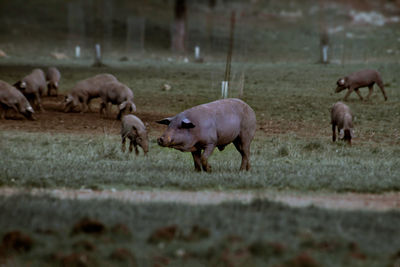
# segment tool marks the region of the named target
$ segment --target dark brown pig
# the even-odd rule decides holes
[[[102,100],[100,107],[100,114],[105,113],[107,116],[110,112],[109,103],[116,105],[118,105],[119,111],[117,118],[120,121],[121,116],[128,113],[136,112],[136,107],[133,101],[134,96],[132,91],[130,88],[118,81],[110,81],[112,82],[104,83],[100,88],[99,93]]]
[[[255,133],[256,127],[256,117],[252,108],[240,99],[231,98],[216,101],[191,108],[180,113],[175,116],[158,121],[158,123],[168,125],[168,128],[158,140],[160,146],[173,148],[185,152],[191,152],[193,157],[195,169],[197,171],[201,171],[201,166],[204,171],[210,172],[211,168],[207,161],[216,146],[221,152],[228,144],[233,143],[242,156],[242,160],[240,170],[250,170],[250,145]]]
[[[80,81],[72,88],[70,92],[66,97],[64,103],[64,112],[68,112],[78,106],[81,106],[80,111],[83,113],[90,109],[90,101],[94,98],[100,97],[100,88],[102,84],[112,81],[117,81],[116,77],[110,74],[99,74],[92,77]]]
[[[5,82],[0,80],[0,119],[4,119],[6,114],[7,110],[11,109],[21,114],[27,118],[32,120],[34,119],[33,115],[34,111],[25,96],[18,90],[16,88]]]
[[[386,94],[381,76],[376,70],[366,69],[367,70],[362,70],[351,74],[345,77],[341,78],[337,81],[337,87],[335,90],[336,93],[338,93],[345,89],[349,89],[344,98],[345,102],[349,96],[354,90],[362,101],[363,99],[358,89],[364,87],[369,87],[369,93],[367,99],[368,101],[373,91],[373,87],[375,83],[378,85],[381,90],[386,102],[387,98]]]
[[[30,74],[26,76],[22,79],[14,84],[15,87],[20,90],[36,109],[42,111],[44,110],[41,103],[41,97],[45,90],[47,85],[44,72],[40,69],[34,69]]]
[[[122,151],[125,152],[125,146],[126,138],[130,139],[129,151],[132,152],[134,146],[135,150],[135,154],[138,155],[139,153],[137,146],[138,145],[142,148],[145,155],[147,154],[148,150],[148,138],[146,128],[142,121],[137,117],[131,114],[122,117],[121,129],[122,147]]]
[[[46,77],[47,85],[48,88],[47,95],[50,96],[52,90],[55,90],[56,94],[55,93],[56,97],[58,94],[58,90],[59,84],[61,77],[61,75],[58,69],[54,67],[49,67],[46,73]]]
[[[345,104],[341,102],[337,102],[332,106],[331,113],[332,135],[332,139],[334,143],[336,140],[336,127],[337,125],[339,136],[339,138],[344,140],[347,141],[351,146],[351,139],[353,138],[354,132],[353,130],[352,113],[349,107]]]

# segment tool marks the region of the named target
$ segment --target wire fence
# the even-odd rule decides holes
[[[232,62],[319,62],[321,57],[320,36],[322,23],[328,38],[327,50],[329,62],[337,64],[368,63],[382,61],[391,62],[400,60],[400,18],[395,14],[400,14],[400,9],[389,1],[384,5],[375,5],[373,11],[361,11],[344,2],[323,0],[328,4],[319,5],[312,1],[259,1],[253,0],[248,3],[240,1],[225,1],[219,0],[214,7],[209,7],[206,1],[187,1],[185,52],[182,56],[192,60],[196,46],[201,58],[206,61],[215,60],[223,62],[226,58],[229,42],[230,15],[233,10],[237,13],[236,18]],[[32,15],[24,18],[18,17],[17,24],[13,14],[6,13],[6,7],[1,14],[1,25],[0,49],[10,48],[11,51],[33,51],[32,56],[39,54],[41,46],[47,54],[49,50],[64,51],[68,56],[76,57],[76,46],[80,47],[80,57],[93,57],[95,44],[100,44],[105,58],[118,59],[122,56],[130,57],[136,55],[147,56],[154,53],[160,53],[168,57],[173,55],[171,49],[171,30],[173,26],[173,1],[160,3],[156,7],[136,6],[128,1],[98,0],[62,1],[56,5],[65,14],[55,14],[47,7],[49,11],[45,14],[38,14],[35,18],[34,5],[28,3],[20,8],[26,8],[23,13]],[[29,43],[18,41],[33,36],[40,36]],[[47,19],[38,19],[47,14],[56,23],[50,24]],[[52,43],[56,48],[49,47]],[[12,6],[12,1],[6,3]]]

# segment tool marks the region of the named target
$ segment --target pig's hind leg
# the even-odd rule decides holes
[[[377,83],[377,84],[381,90],[385,100],[386,102],[387,100],[388,99],[384,88],[384,84],[383,84],[382,80],[378,80]]]
[[[332,123],[332,141],[335,142],[336,140],[336,124],[334,123]]]
[[[369,99],[373,92],[373,89],[374,83],[373,83],[368,86],[369,92],[366,99],[369,100]]]
[[[233,142],[233,143],[238,151],[239,151],[242,157],[241,168],[240,166],[240,171],[245,170],[249,170],[251,166],[250,165],[250,160],[249,162],[250,154],[250,142],[244,143],[240,137],[239,135]]]

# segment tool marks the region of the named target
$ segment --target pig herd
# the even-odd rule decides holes
[[[191,152],[193,158],[195,170],[211,172],[211,168],[207,161],[216,147],[221,151],[232,142],[241,155],[242,159],[240,170],[250,170],[250,145],[256,130],[256,116],[252,108],[240,99],[231,98],[219,100],[190,108],[174,116],[157,121],[157,123],[167,125],[167,129],[157,140],[159,146],[173,148],[185,152]],[[149,147],[146,127],[140,119],[131,113],[135,112],[134,95],[131,89],[111,74],[99,74],[77,82],[65,97],[63,104],[64,113],[77,110],[83,113],[91,110],[90,101],[95,98],[101,98],[100,114],[104,116],[110,116],[111,105],[117,105],[118,109],[117,119],[121,121],[122,151],[125,151],[126,138],[130,140],[129,151],[139,154],[138,145],[142,148],[145,155],[148,153]],[[57,95],[61,74],[57,68],[51,67],[45,72],[38,68],[12,85],[0,80],[0,119],[5,119],[6,111],[11,110],[33,121],[35,111],[44,112],[41,99],[47,87],[47,95]],[[354,90],[363,101],[359,88],[365,87],[369,88],[368,100],[372,93],[374,83],[378,85],[386,101],[387,97],[381,76],[376,70],[362,70],[339,79],[337,83],[336,94],[348,88],[344,101]],[[341,102],[336,102],[331,109],[332,141],[336,142],[336,126],[338,130],[339,138],[346,141],[351,145],[351,140],[353,136],[353,116],[349,107]]]

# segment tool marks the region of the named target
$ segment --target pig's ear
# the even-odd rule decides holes
[[[132,101],[131,103],[131,110],[132,112],[136,112],[136,106]]]
[[[155,121],[160,124],[169,125],[172,119],[173,118],[165,118],[159,121]]]
[[[72,102],[73,98],[72,99],[71,95],[67,95],[66,97],[65,95],[64,101],[65,103],[69,103]]]
[[[30,112],[33,113],[34,113],[34,110],[33,109],[29,104],[26,109]]]
[[[345,78],[340,78],[342,79],[339,79],[337,83],[339,86],[343,86],[345,83]]]
[[[126,108],[127,102],[125,101],[119,105],[119,110],[122,110]]]
[[[19,82],[16,82],[13,86],[17,88],[25,88],[26,87],[26,83],[22,81],[17,81]]]
[[[181,123],[182,128],[189,129],[189,128],[193,128],[196,126],[188,119],[186,118],[182,120],[182,125]]]

